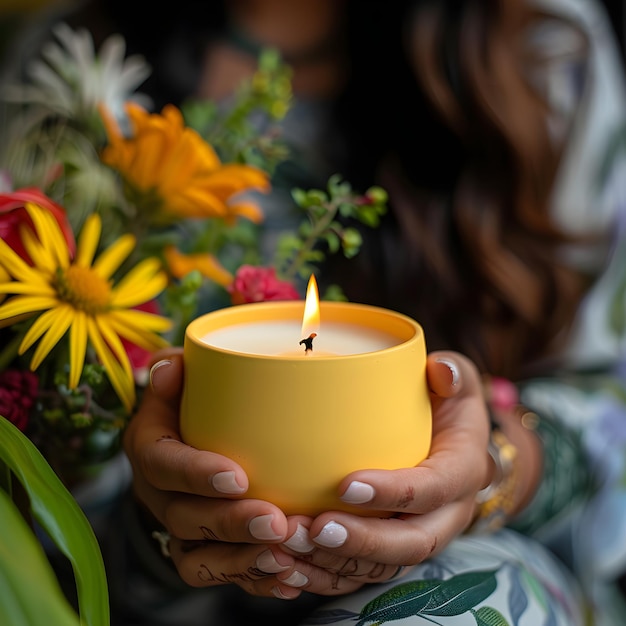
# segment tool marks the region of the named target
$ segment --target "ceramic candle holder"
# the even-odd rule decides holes
[[[239,305],[212,312],[196,319],[187,327],[184,345],[185,381],[181,407],[181,433],[184,441],[195,448],[217,452],[234,460],[246,470],[251,485],[244,497],[264,499],[277,505],[287,514],[315,515],[325,510],[346,510],[363,514],[370,514],[340,502],[337,493],[338,484],[348,473],[360,469],[395,469],[415,466],[428,456],[431,440],[431,408],[426,381],[426,346],[421,326],[409,317],[381,308],[352,303],[322,302],[319,338],[323,337],[325,325],[358,329],[391,337],[388,347],[358,354],[305,354],[297,334],[293,337],[293,349],[275,354],[256,354],[210,345],[211,334],[221,331],[249,333],[252,325],[255,333],[267,323],[262,344],[272,346],[272,326],[302,322],[303,302],[289,301]]]

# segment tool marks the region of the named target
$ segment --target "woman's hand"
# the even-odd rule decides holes
[[[182,443],[178,429],[178,412],[182,382],[182,351],[168,350],[156,356],[161,359],[151,371],[151,381],[138,412],[129,425],[124,438],[125,449],[133,468],[133,486],[137,498],[171,535],[170,554],[182,578],[190,585],[203,587],[235,582],[251,594],[294,598],[304,590],[325,595],[346,594],[369,582],[383,582],[394,576],[400,566],[416,564],[443,548],[469,524],[473,514],[475,493],[489,482],[490,467],[486,450],[489,426],[478,372],[467,359],[455,353],[437,353],[429,355],[427,371],[433,407],[434,429],[431,455],[419,467],[392,471],[366,470],[353,473],[342,482],[339,491],[345,501],[376,510],[389,510],[397,515],[389,519],[362,517],[341,512],[325,512],[315,519],[299,516],[285,517],[278,508],[264,501],[243,499],[249,482],[241,466],[218,454],[196,450]]]
[[[433,410],[433,440],[429,457],[415,468],[396,470],[365,470],[352,473],[342,481],[339,490],[343,501],[368,508],[393,512],[394,516],[388,519],[357,516],[342,512],[326,512],[318,516],[307,530],[303,522],[300,531],[303,552],[308,549],[307,562],[297,561],[296,568],[300,576],[287,572],[277,576],[289,584],[293,580],[299,583],[299,588],[324,594],[346,593],[371,580],[384,568],[414,565],[439,552],[469,526],[474,514],[476,493],[490,482],[493,467],[487,452],[490,426],[480,377],[474,365],[459,353],[439,352],[428,355],[427,374]]]
[[[151,384],[146,390],[139,409],[124,434],[124,448],[133,468],[133,488],[138,501],[155,517],[155,529],[162,525],[170,535],[169,552],[182,580],[193,586],[212,586],[234,582],[253,595],[271,595],[276,582],[269,574],[292,569],[296,559],[277,548],[287,538],[288,523],[284,514],[271,503],[249,499],[241,499],[248,487],[248,479],[242,468],[234,462],[220,455],[195,449],[182,443],[178,427],[178,416],[183,372],[182,349],[173,349],[160,352],[151,371]]]

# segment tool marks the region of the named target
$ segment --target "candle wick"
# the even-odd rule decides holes
[[[315,333],[311,333],[307,338],[303,339],[299,342],[299,345],[305,345],[305,353],[308,353],[309,351],[313,352],[313,339],[318,335]]]

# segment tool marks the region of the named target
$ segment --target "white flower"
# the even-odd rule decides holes
[[[92,35],[85,29],[74,30],[64,23],[59,23],[53,30],[58,42],[50,41],[42,49],[41,58],[34,59],[27,67],[27,75],[32,84],[6,87],[5,98],[11,101],[35,105],[68,119],[89,121],[96,111],[98,104],[103,103],[122,123],[124,119],[123,104],[130,99],[149,107],[149,99],[134,90],[149,76],[151,69],[142,56],[136,55],[125,58],[126,47],[125,40],[118,34],[111,35],[104,41],[96,55]]]

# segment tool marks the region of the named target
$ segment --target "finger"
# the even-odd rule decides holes
[[[491,468],[487,447],[488,434],[485,427],[485,433],[468,435],[465,428],[451,434],[442,434],[438,437],[446,440],[440,443],[435,437],[431,450],[431,455],[416,467],[397,470],[361,470],[350,475],[341,499],[351,504],[376,511],[386,511],[398,514],[425,514],[448,504],[474,496],[486,484]],[[476,442],[475,448],[468,442]]]
[[[305,589],[310,592],[325,595],[334,595],[351,591],[366,583],[387,581],[398,572],[398,565],[375,562],[365,559],[357,559],[317,548],[310,538],[309,529],[313,520],[303,516],[291,516],[289,520],[289,538],[279,547],[298,558],[294,570],[286,571],[276,578],[288,586]],[[348,578],[351,582],[343,581],[342,578]]]
[[[321,549],[335,554],[376,563],[399,565],[415,565],[436,554],[459,534],[459,528],[464,528],[469,524],[473,508],[471,502],[454,502],[425,515],[404,515],[392,518],[369,518],[338,512],[326,513],[315,521],[311,529],[311,539]]]
[[[282,543],[288,535],[288,522],[282,511],[272,504],[261,500],[244,499],[235,501],[182,495],[168,497],[162,494],[163,523],[172,536],[187,540],[207,540],[232,543]]]
[[[212,497],[222,496],[240,496],[246,492],[249,483],[245,471],[236,463],[223,455],[194,448],[183,443],[173,435],[166,434],[158,424],[146,423],[141,431],[136,433],[131,445],[128,455],[131,459],[135,472],[145,477],[153,487],[163,490],[181,492]]]
[[[184,370],[182,348],[169,348],[161,351],[154,353],[150,370],[150,389],[158,398],[176,408],[179,406],[183,383],[183,376]]]
[[[232,545],[215,542],[192,545],[174,538],[170,541],[170,552],[172,560],[182,579],[192,587],[209,587],[230,584],[236,584],[252,595],[271,597],[275,595],[271,589],[276,586],[275,573],[293,568],[294,558],[278,550],[251,545]]]
[[[135,446],[139,437],[141,445],[146,441],[145,430],[149,429],[149,438],[153,440],[160,438],[180,439],[179,428],[179,397],[182,390],[182,359],[176,350],[172,349],[168,351],[161,351],[155,355],[155,361],[150,371],[151,384],[144,390],[139,408],[129,423],[124,433],[123,442],[126,452],[132,461]],[[155,437],[154,431],[159,431]],[[164,357],[159,359],[157,355]]]
[[[301,557],[296,561],[296,568],[301,560],[310,566],[322,570],[331,575],[351,578],[357,582],[366,583],[386,581],[399,570],[397,564],[382,563],[364,558],[341,555],[324,549],[317,548],[309,555]]]
[[[427,360],[426,373],[429,388],[434,395],[441,398],[450,398],[459,394],[473,391],[481,386],[480,376],[477,369],[469,359],[460,353],[451,351],[436,351],[429,353]]]
[[[281,585],[302,590],[320,595],[334,596],[353,592],[365,584],[387,582],[398,574],[400,568],[396,565],[381,563],[364,559],[359,559],[332,554],[323,550],[317,550],[309,556],[298,560],[290,570],[277,574],[276,578]]]
[[[361,470],[350,474],[342,480],[339,486],[339,497],[346,503],[375,510],[402,513],[425,514],[448,503],[474,495],[487,482],[491,467],[487,451],[489,434],[489,419],[482,392],[482,386],[477,370],[467,358],[452,352],[438,352],[429,356],[429,384],[433,393],[433,438],[428,458],[416,467],[397,470]]]
[[[157,359],[151,370],[151,385],[146,390],[139,409],[127,427],[124,437],[124,449],[133,466],[136,484],[141,476],[154,488],[208,496],[241,495],[249,488],[246,474],[238,464],[223,456],[188,446],[182,442],[179,430],[179,400],[182,377],[182,359],[180,353],[162,351],[159,355],[171,357],[167,359]]]
[[[301,561],[296,564],[292,570],[277,575],[275,580],[279,583],[278,588],[282,593],[284,588],[291,589],[295,588],[299,590],[326,596],[342,595],[354,592],[367,582],[379,582],[377,579],[369,581],[365,575],[361,578],[348,577],[319,568],[309,563]],[[394,572],[397,568],[390,565],[389,571]],[[386,570],[383,566],[382,571]]]

